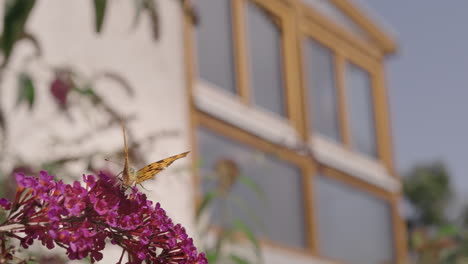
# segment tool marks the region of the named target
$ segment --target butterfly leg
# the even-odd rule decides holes
[[[143,188],[145,190],[150,191],[147,189],[140,183],[139,186],[141,186],[141,188]]]

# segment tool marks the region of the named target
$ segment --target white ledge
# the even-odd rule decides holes
[[[311,143],[309,143],[316,158],[320,162],[329,166],[346,172],[355,177],[375,185],[392,192],[398,192],[401,188],[401,183],[391,175],[390,175],[385,167],[378,161],[367,157],[358,153],[344,149],[343,147],[324,138],[316,135],[312,137]]]
[[[288,120],[266,110],[256,107],[249,106],[241,102],[239,97],[217,88],[206,82],[199,80],[194,87],[194,100],[197,108],[200,110],[228,123],[232,124],[255,135],[275,143],[290,147],[296,146],[299,141],[299,136],[291,125]]]

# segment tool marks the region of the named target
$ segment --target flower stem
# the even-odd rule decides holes
[[[24,225],[18,224],[9,224],[11,225],[1,226],[0,227],[0,232],[7,232],[12,231],[16,229],[19,229],[24,228]]]

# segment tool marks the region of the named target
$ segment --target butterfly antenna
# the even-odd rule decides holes
[[[103,159],[108,162],[109,162],[122,166],[123,166],[125,165],[118,162],[113,161],[107,158]]]
[[[123,179],[123,183],[127,185],[131,184],[130,183],[129,161],[128,149],[127,142],[125,124],[123,122],[121,123],[122,127],[124,140],[124,160]]]
[[[126,131],[124,123],[122,121],[122,125],[121,123],[122,127],[124,140],[124,145],[125,159],[128,159],[128,149],[127,142]]]

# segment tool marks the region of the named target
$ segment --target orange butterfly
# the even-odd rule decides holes
[[[155,175],[163,170],[169,166],[175,161],[188,155],[189,151],[176,155],[172,156],[156,162],[150,164],[146,166],[135,172],[134,170],[129,167],[129,159],[127,142],[126,137],[126,131],[124,125],[122,124],[124,140],[124,151],[125,159],[124,168],[122,173],[123,179],[123,186],[130,186],[139,184],[146,180],[152,179]]]

